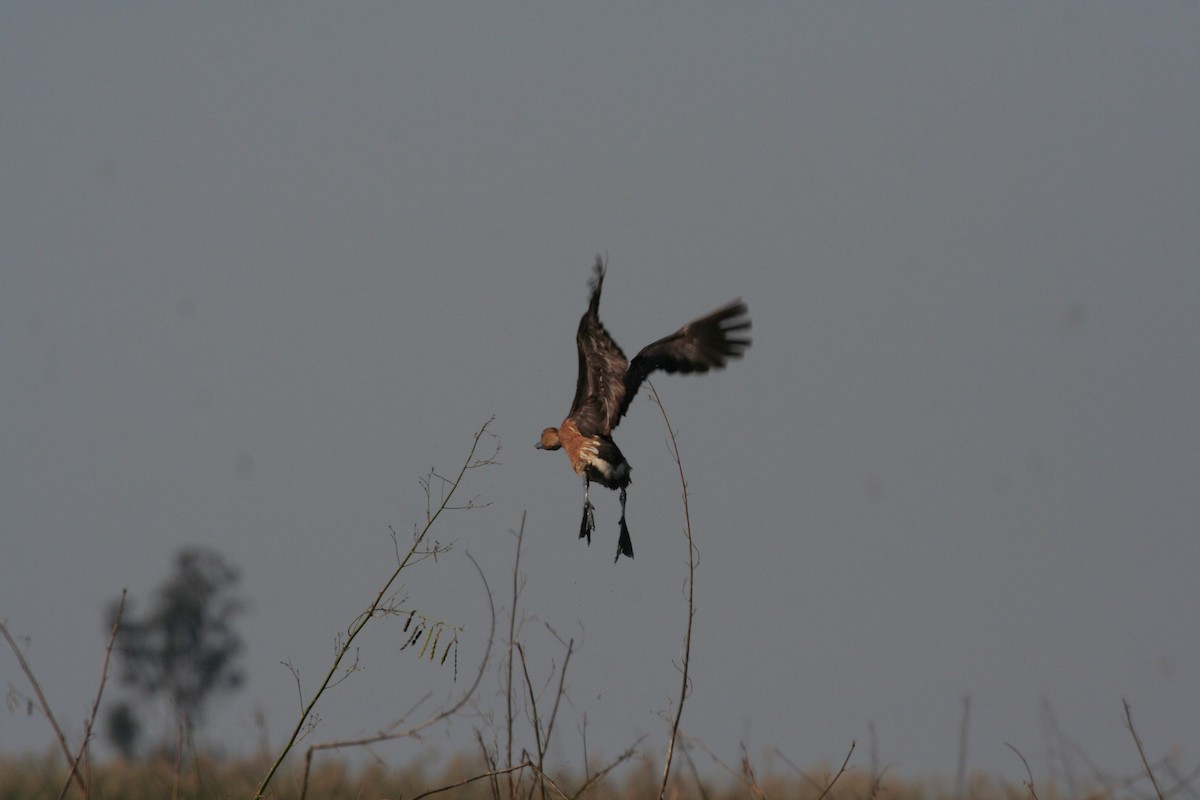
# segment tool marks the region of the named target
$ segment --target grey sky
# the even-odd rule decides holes
[[[559,751],[577,761],[583,712],[592,753],[615,754],[643,732],[661,750],[683,633],[685,556],[678,488],[656,408],[639,397],[616,437],[634,467],[628,514],[638,558],[613,566],[618,500],[598,490],[598,539],[589,549],[575,539],[581,490],[563,455],[534,451],[537,433],[567,413],[575,375],[574,334],[595,253],[611,258],[601,317],[628,352],[738,295],[750,304],[755,342],[746,360],[715,376],[655,380],[681,437],[699,556],[693,693],[682,726],[725,759],[775,746],[802,765],[836,759],[874,723],[881,759],[906,772],[953,773],[962,695],[973,696],[970,765],[1021,777],[1009,741],[1046,770],[1045,697],[1066,734],[1114,773],[1137,769],[1120,710],[1128,698],[1150,751],[1200,761],[1200,413],[1200,102],[1200,11],[1195,4],[793,4],[761,7],[400,5],[313,7],[263,3],[238,7],[6,4],[0,8],[0,458],[0,616],[32,641],[28,654],[65,722],[83,719],[103,654],[102,606],[125,586],[145,600],[183,544],[210,543],[245,570],[248,687],[216,712],[208,736],[237,751],[254,746],[253,709],[262,708],[275,743],[296,718],[296,685],[279,661],[291,660],[308,689],[328,665],[335,635],[364,607],[389,569],[391,524],[404,535],[425,511],[418,476],[458,466],[477,427],[494,414],[502,464],[473,474],[464,491],[493,505],[449,518],[435,535],[456,550],[407,585],[416,606],[462,625],[459,672],[471,669],[486,637],[486,606],[464,550],[480,559],[499,594],[509,578],[515,528],[526,510],[526,634],[544,674],[560,653],[542,622],[582,642],[567,682],[574,705]],[[431,689],[436,700],[455,690],[445,670],[397,652],[400,629],[382,622],[368,630],[363,671],[327,698],[317,739],[373,732]],[[0,752],[42,748],[52,740],[43,720],[0,715]],[[469,720],[431,743],[449,751],[472,730]],[[24,687],[15,660],[4,655],[0,679]]]

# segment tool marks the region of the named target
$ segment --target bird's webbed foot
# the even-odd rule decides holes
[[[595,529],[594,512],[594,508],[590,501],[588,493],[588,482],[585,477],[584,484],[585,492],[584,505],[579,535],[579,538],[586,538],[589,546],[591,542],[591,535]]]
[[[591,533],[595,530],[594,513],[594,509],[592,505],[589,501],[585,501],[579,534],[579,538],[586,538],[590,546],[591,540]]]
[[[614,559],[614,564],[623,555],[633,559],[634,555],[631,539],[625,517],[626,492],[623,488],[620,495],[620,499],[622,511],[619,524],[620,530],[617,553]]]

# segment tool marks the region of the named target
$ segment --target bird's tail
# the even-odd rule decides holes
[[[598,254],[596,258],[593,277],[590,283],[591,293],[589,307],[589,315],[598,316],[598,309],[606,267],[604,257]]]

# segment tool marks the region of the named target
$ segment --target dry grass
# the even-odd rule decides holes
[[[376,763],[354,768],[339,759],[325,759],[310,773],[307,797],[319,800],[354,798],[408,798],[482,774],[486,770],[479,757],[456,756],[433,767],[415,764],[392,768]],[[830,776],[837,770],[819,766],[807,772],[809,778],[790,773],[758,774],[753,792],[742,780],[731,776],[696,779],[681,772],[671,779],[666,798],[724,800],[755,796],[796,800],[819,800],[827,785],[810,777]],[[128,800],[161,800],[172,796],[175,778],[172,758],[143,762],[109,761],[92,765],[92,797]],[[198,800],[253,796],[262,774],[261,760],[217,760],[202,754],[189,762],[179,777],[179,797]],[[909,781],[885,777],[878,785],[868,770],[849,767],[826,796],[832,800],[956,800],[953,783],[939,780]],[[64,777],[60,753],[50,752],[40,757],[0,758],[0,800],[40,800],[57,795]],[[623,774],[594,783],[582,796],[594,800],[618,800],[657,797],[662,774],[655,758],[644,758]],[[969,777],[965,794],[972,800],[1030,800],[1029,788],[1020,780],[1001,780],[977,774]],[[289,800],[300,796],[304,765],[297,763],[283,767],[272,787],[271,797]],[[494,796],[486,779],[433,795],[444,800],[481,800]],[[580,775],[551,772],[553,780],[570,797],[584,781]],[[1144,797],[1145,792],[1114,792],[1093,786],[1079,798]],[[1065,800],[1069,796],[1054,785],[1037,786],[1039,800]]]
[[[443,478],[432,471],[423,483],[428,505],[424,527],[417,528],[407,552],[396,542],[396,565],[366,608],[343,632],[339,649],[323,681],[308,698],[289,738],[277,755],[238,759],[218,758],[184,745],[184,737],[146,761],[96,760],[91,757],[92,725],[102,696],[116,625],[103,656],[96,698],[78,749],[71,748],[17,640],[0,623],[0,631],[38,698],[25,698],[29,709],[38,708],[55,729],[58,747],[39,757],[0,756],[0,800],[37,800],[66,797],[132,800],[171,798],[283,798],[301,800],[332,798],[443,798],[637,800],[660,798],[719,800],[753,797],[798,800],[1167,800],[1196,800],[1200,769],[1184,775],[1170,759],[1152,760],[1144,750],[1129,705],[1125,705],[1126,724],[1143,767],[1141,774],[1122,778],[1108,776],[1089,763],[1091,780],[1078,779],[1063,754],[1065,783],[1036,779],[1020,751],[1012,748],[1026,769],[1003,779],[966,772],[971,700],[964,698],[958,769],[952,781],[895,779],[879,763],[872,730],[865,759],[852,742],[839,760],[810,769],[793,764],[776,751],[784,766],[761,772],[744,750],[740,762],[725,763],[680,730],[680,718],[689,690],[695,563],[685,475],[674,435],[662,410],[679,474],[689,553],[680,692],[674,708],[664,755],[639,741],[608,762],[588,762],[586,775],[556,770],[551,741],[560,710],[571,705],[565,686],[575,642],[547,629],[563,650],[547,667],[522,638],[521,590],[526,580],[519,567],[525,518],[516,532],[510,603],[506,615],[508,638],[500,668],[506,703],[504,717],[476,716],[478,751],[441,760],[425,758],[393,766],[379,760],[348,761],[332,752],[362,751],[369,745],[406,738],[457,715],[467,706],[488,670],[499,613],[483,570],[476,564],[490,613],[492,632],[474,680],[458,698],[422,722],[410,723],[406,714],[367,739],[312,744],[303,753],[295,743],[317,724],[313,711],[326,688],[353,676],[358,662],[345,667],[354,640],[372,620],[391,619],[412,644],[425,639],[416,657],[436,657],[441,635],[443,665],[454,647],[453,669],[457,675],[456,628],[414,609],[395,587],[401,572],[419,563],[434,565],[442,544],[424,545],[428,531],[445,511],[479,508],[473,500],[458,506],[449,504],[465,474],[476,468],[496,464],[495,455],[478,457],[475,450],[489,425],[481,427],[456,478]],[[693,754],[702,752],[707,774],[698,769]]]

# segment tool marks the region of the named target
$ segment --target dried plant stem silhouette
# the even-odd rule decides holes
[[[112,651],[119,631],[127,595],[127,589],[123,588],[114,615],[109,638],[106,645],[99,684],[89,715],[85,722],[83,739],[75,756],[71,761],[69,772],[58,795],[58,800],[64,798],[74,777],[78,777],[79,764],[86,759],[85,772],[90,775],[90,740],[107,680]]]
[[[759,781],[744,743],[743,742],[742,749],[741,771],[744,784],[757,799],[761,800],[769,800],[768,796]]]
[[[851,757],[856,747],[856,740],[852,740],[848,751],[838,772],[830,779],[826,775],[821,782],[814,780],[806,771],[802,769],[790,759],[778,748],[772,748],[776,756],[807,782],[812,788],[819,788],[823,789],[816,800],[823,800],[831,791],[833,787],[846,771]],[[874,797],[879,789],[882,773],[877,773],[873,766],[870,797]]]
[[[751,794],[764,800],[767,796],[759,783],[744,744],[742,746],[742,758],[740,770],[736,770],[726,764],[698,739],[685,736],[686,742],[702,750],[720,767],[743,784]],[[838,772],[831,777],[826,773],[819,782],[791,760],[778,748],[772,748],[774,754],[806,782],[810,788],[822,790],[815,800],[824,800],[831,792],[834,786],[847,771],[849,762],[856,747],[856,741],[852,740]],[[879,789],[879,779],[873,779],[871,792],[867,797],[874,797]]]
[[[68,764],[68,773],[57,796],[58,800],[62,800],[73,783],[77,785],[84,798],[90,797],[90,743],[95,720],[107,680],[112,651],[120,625],[127,592],[123,589],[114,617],[109,638],[105,650],[99,685],[89,715],[85,720],[82,740],[76,753],[72,754],[63,731],[58,723],[38,681],[33,671],[4,622],[0,621],[0,632],[14,653],[36,696],[42,712],[51,725]]]
[[[0,621],[0,632],[10,647],[29,683],[37,697],[37,702],[50,725],[67,761],[67,775],[58,794],[59,800],[65,797],[73,782],[86,799],[91,797],[91,785],[88,779],[91,761],[90,753],[91,731],[96,722],[96,717],[108,678],[108,665],[113,655],[113,645],[121,625],[121,614],[125,609],[126,590],[122,589],[120,603],[113,620],[113,629],[108,638],[108,643],[104,648],[104,661],[100,676],[100,686],[96,691],[96,698],[92,701],[90,713],[84,722],[83,737],[77,753],[72,754],[66,737],[61,728],[34,672],[4,622]],[[82,762],[84,770],[79,770]]]
[[[709,800],[710,795],[700,775],[697,767],[691,753],[691,747],[686,745],[681,748],[695,785],[695,790],[701,800]]]
[[[486,672],[494,642],[496,613],[490,589],[480,565],[469,552],[465,555],[471,562],[479,576],[487,596],[491,621],[488,638],[478,671],[472,683],[454,703],[421,722],[401,730],[410,713],[430,696],[427,692],[412,709],[385,729],[374,735],[351,740],[342,740],[315,744],[306,749],[299,800],[305,800],[308,791],[312,760],[316,752],[325,750],[367,746],[379,743],[418,736],[421,732],[459,712],[474,696]]]
[[[753,775],[753,769],[749,762],[748,756],[743,745],[743,757],[740,770],[736,770],[729,766],[700,740],[690,737],[685,737],[689,747],[694,746],[705,752],[711,760],[731,776],[743,784],[750,793],[761,798],[765,796]],[[795,770],[811,784],[815,783],[808,775],[794,765],[788,762]]]
[[[517,637],[517,611],[524,580],[519,568],[526,520],[526,516],[523,512],[520,526],[516,533],[516,552],[514,558],[512,592],[509,620],[509,646],[505,672],[506,708],[506,751],[508,763],[512,765],[512,753],[514,745],[514,652],[519,660],[527,699],[526,704],[533,730],[536,761],[531,760],[526,751],[525,758],[537,774],[541,797],[545,798],[549,780],[544,773],[546,756],[562,699],[565,695],[565,678],[574,649],[574,639],[565,643],[566,651],[559,673],[553,704],[547,717],[543,719],[539,712],[537,701],[538,694],[530,675],[524,647]],[[521,791],[520,775],[511,769],[507,774],[508,796],[515,799]],[[552,634],[562,644],[562,639],[550,628]]]
[[[848,751],[838,772],[827,783],[821,794],[816,800],[823,800],[831,791],[833,787],[846,771],[847,766],[856,746],[856,741],[852,740]]]
[[[5,638],[17,659],[21,668],[31,685],[41,707],[42,712],[49,722],[54,731],[64,755],[70,764],[72,758],[72,754],[62,730],[57,721],[31,668],[4,623],[0,621],[0,632]],[[88,797],[88,787],[82,776],[77,771],[72,770],[72,774],[84,796]]]
[[[566,671],[573,651],[574,641],[568,642],[566,654],[560,672],[554,702],[543,733],[542,722],[538,713],[536,692],[529,674],[524,648],[519,641],[515,645],[520,658],[522,670],[529,701],[531,720],[534,730],[536,754],[536,768],[538,772],[542,798],[546,797],[546,779],[544,771],[545,756],[549,748],[550,739],[563,695]]]
[[[602,781],[619,765],[633,758],[645,737],[641,736],[627,749],[595,773],[589,776],[585,781],[571,796],[571,800],[576,800]]]
[[[414,796],[412,800],[417,800],[455,789],[485,778],[492,780],[495,788],[494,780],[498,775],[509,774],[534,766],[528,759],[521,763],[507,768],[495,769],[434,789],[430,790]]]
[[[512,765],[513,761],[514,725],[513,694],[514,649],[516,642],[516,626],[517,610],[522,581],[519,564],[521,555],[526,516],[523,511],[521,524],[516,534],[516,549],[512,574],[512,591],[509,620],[505,686],[506,718],[506,764]],[[507,775],[508,793],[510,798],[515,798],[517,793],[514,773],[508,770]]]
[[[1129,701],[1123,699],[1123,704],[1127,726],[1133,739],[1146,772],[1149,777],[1158,798],[1158,800],[1164,800],[1164,795],[1161,789],[1145,754],[1142,743],[1133,723]]]
[[[544,681],[535,679],[536,661],[532,659],[520,637],[524,619],[520,612],[521,596],[526,580],[520,569],[526,517],[523,513],[520,527],[514,532],[516,551],[514,556],[511,604],[508,614],[509,642],[507,660],[501,664],[500,679],[504,700],[503,722],[492,727],[491,746],[485,739],[485,731],[477,727],[474,733],[486,769],[479,775],[433,791],[444,791],[478,780],[487,779],[493,800],[542,797],[580,798],[601,782],[616,767],[634,757],[643,737],[597,772],[591,773],[587,764],[586,732],[584,736],[584,765],[585,781],[569,795],[546,771],[546,762],[552,746],[555,728],[564,699],[571,705],[566,688],[566,675],[575,652],[575,639],[563,639],[548,623],[544,627],[565,651],[560,665],[552,666]],[[533,741],[531,746],[521,746],[518,721],[523,717],[531,724]],[[520,760],[517,764],[509,754],[520,749]],[[547,692],[553,692],[552,702],[542,702]],[[525,781],[525,769],[533,776],[530,782]],[[490,714],[482,717],[490,721]]]
[[[690,656],[695,609],[694,594],[694,578],[696,562],[696,550],[693,540],[687,484],[676,437],[661,399],[652,383],[646,380],[650,398],[658,407],[666,425],[672,455],[679,474],[683,507],[688,556],[687,598],[687,617],[683,647],[680,694],[670,732],[658,797],[662,800],[666,793],[674,751],[684,706],[690,687]]]
[[[1012,750],[1022,762],[1026,770],[1027,778],[1025,785],[1029,793],[1032,800],[1039,800],[1035,788],[1034,781],[1029,763],[1021,752],[1016,747],[1005,741],[1005,746]]]
[[[495,463],[495,456],[499,448],[486,458],[477,458],[476,454],[481,440],[495,417],[491,417],[476,433],[470,450],[459,471],[453,479],[443,479],[444,487],[440,502],[434,511],[428,482],[424,483],[430,503],[424,525],[414,536],[411,547],[398,561],[396,567],[381,587],[372,602],[348,627],[328,671],[309,700],[303,707],[290,736],[258,787],[255,798],[262,798],[286,757],[295,746],[321,697],[334,681],[344,659],[351,649],[356,638],[375,616],[393,612],[384,603],[401,573],[413,563],[428,556],[430,552],[421,549],[430,530],[445,510],[476,507],[469,501],[465,506],[451,506],[450,501],[458,490],[467,471]],[[431,472],[430,479],[436,476]]]
[[[572,800],[552,778],[545,773],[535,764],[530,763],[530,768],[536,772],[539,778],[542,783],[543,787],[547,785],[552,789],[556,795],[564,800]]]

